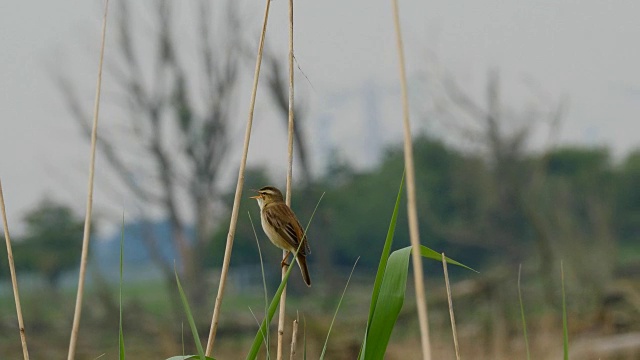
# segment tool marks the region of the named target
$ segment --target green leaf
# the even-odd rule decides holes
[[[371,324],[378,297],[389,255],[393,240],[401,198],[404,181],[404,173],[403,173],[397,195],[396,201],[392,215],[388,231],[382,253],[380,257],[379,266],[376,275],[373,288],[370,307],[369,316],[367,322],[364,339],[358,359],[363,359],[365,355],[367,335]]]
[[[439,253],[425,246],[421,246],[421,253],[422,257],[423,257],[441,262],[442,261],[442,257],[441,253]],[[449,264],[456,265],[478,273],[480,273],[474,269],[454,260],[450,258],[445,256],[446,262]]]
[[[176,278],[177,284],[181,300],[187,316],[188,322],[190,326],[198,352],[198,356],[200,360],[204,360],[206,359],[202,345],[198,334],[196,325],[194,319],[190,310],[190,307],[184,291],[181,285],[177,272],[174,267],[174,271]]]
[[[399,208],[401,200],[404,181],[404,175],[403,173],[398,191],[396,201],[384,245],[375,279],[374,284],[369,315],[369,322],[371,321],[378,297],[388,259],[393,241]]]
[[[380,289],[372,320],[367,333],[366,346],[363,351],[363,359],[383,359],[385,355],[386,349],[392,332],[403,304],[405,296],[406,284],[408,273],[408,266],[412,247],[410,246],[394,251],[389,257]],[[421,245],[421,256],[441,262],[442,257],[439,253],[427,247]],[[447,263],[464,267],[468,269],[472,269],[454,260],[445,257]]]
[[[367,336],[366,347],[364,353],[364,359],[383,359],[385,354],[390,337],[396,321],[404,302],[409,260],[409,256],[411,252],[411,247],[407,247],[393,252],[389,257],[380,290],[379,295]]]

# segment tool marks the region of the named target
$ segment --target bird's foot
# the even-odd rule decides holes
[[[288,257],[290,254],[290,252],[287,252],[283,259],[282,259],[281,263],[281,267],[289,266],[290,264],[286,262],[288,258]]]

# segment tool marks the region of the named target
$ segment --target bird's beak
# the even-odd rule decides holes
[[[257,195],[249,197],[252,199],[258,199],[260,196],[260,194]],[[258,192],[258,190],[252,189],[250,189],[251,191]]]

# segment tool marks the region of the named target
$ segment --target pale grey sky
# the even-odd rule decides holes
[[[436,69],[445,69],[473,93],[481,94],[489,68],[501,71],[506,98],[516,104],[527,104],[531,97],[529,84],[533,82],[553,101],[567,96],[570,104],[559,139],[565,143],[608,145],[619,156],[640,145],[640,45],[640,2],[633,0],[604,1],[598,0],[511,0],[410,1],[400,0],[409,74],[412,82],[428,81]],[[92,89],[86,96],[88,108],[92,106],[102,2],[81,0],[34,1],[3,1],[0,7],[0,171],[11,225],[18,232],[22,215],[46,194],[70,203],[81,212],[84,208],[88,146],[71,120],[52,81],[55,69],[72,70],[82,88]],[[379,89],[382,97],[379,105],[380,139],[385,142],[397,141],[401,132],[397,91],[397,67],[390,1],[298,0],[296,4],[296,58],[312,85],[297,73],[298,98],[304,98],[311,111],[310,122],[330,118],[333,124],[326,134],[328,140],[352,140],[344,151],[355,161],[366,161],[367,144],[362,139],[362,126],[369,118],[359,97],[366,88]],[[272,4],[267,43],[286,57],[286,30],[287,2],[276,0]],[[265,1],[242,1],[245,31],[257,37]],[[253,162],[263,161],[266,148],[264,137],[254,135],[250,155]],[[95,199],[98,210],[113,198],[107,187],[97,183]],[[255,130],[260,131],[279,121],[271,115],[256,116]],[[274,151],[282,157],[270,160],[285,165],[285,142],[282,134],[282,141]],[[241,109],[249,102],[249,87],[244,86],[237,101]],[[266,93],[259,95],[258,111],[267,108]],[[105,163],[98,161],[98,176],[106,176]],[[421,99],[420,86],[412,88],[412,99]],[[422,123],[414,116],[415,128],[430,128]],[[307,124],[307,132],[317,132],[317,124]],[[106,109],[100,127],[108,127]],[[321,148],[315,136],[314,149]],[[240,118],[244,121],[246,110],[242,110]]]

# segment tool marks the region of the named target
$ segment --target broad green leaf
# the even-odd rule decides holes
[[[404,173],[403,173],[397,195],[396,201],[382,252],[380,257],[379,266],[376,275],[373,288],[370,307],[369,315],[363,343],[359,354],[358,359],[363,359],[365,355],[367,336],[369,329],[372,320],[384,274],[393,240],[401,198],[404,181]]]
[[[390,337],[396,321],[404,302],[407,277],[409,260],[409,256],[411,252],[411,247],[407,247],[402,249],[394,251],[389,257],[380,290],[379,295],[367,336],[366,347],[364,353],[364,359],[383,359],[385,354]]]
[[[411,251],[411,247],[398,250],[389,255],[395,230],[404,180],[403,175],[387,235],[381,256],[372,294],[370,309],[363,343],[358,356],[358,360],[369,359],[380,359],[384,358],[390,336],[404,301],[409,258]],[[421,246],[421,256],[441,262],[441,254],[425,246]],[[467,266],[445,256],[447,263],[460,266],[475,271]]]
[[[372,320],[367,333],[366,346],[363,351],[363,359],[384,359],[386,350],[391,334],[396,322],[404,301],[408,271],[408,266],[412,247],[410,246],[395,251],[390,255],[387,264],[378,297]],[[421,245],[421,256],[439,261],[442,259],[440,254],[433,250]],[[452,259],[446,258],[447,263],[464,267],[468,269],[472,269]]]

